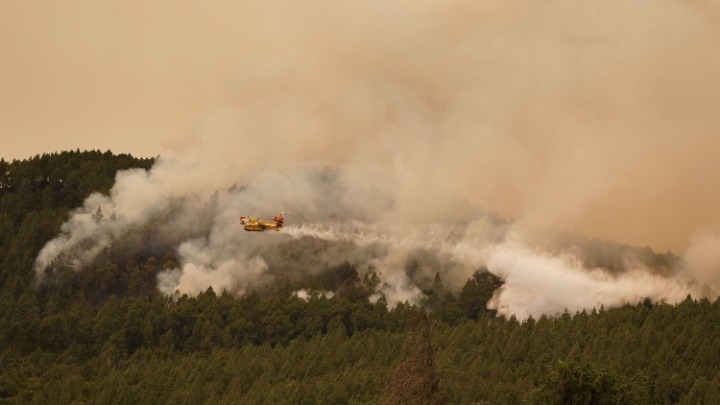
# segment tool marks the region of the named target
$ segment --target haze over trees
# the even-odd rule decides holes
[[[156,287],[158,273],[178,266],[174,251],[141,251],[128,258],[121,248],[103,253],[94,263],[78,271],[71,256],[58,256],[41,281],[36,280],[32,264],[43,245],[58,234],[69,213],[92,192],[108,193],[117,171],[132,168],[150,169],[154,160],[94,151],[40,155],[23,161],[0,162],[0,402],[9,403],[463,403],[623,403],[682,404],[720,403],[720,301],[688,299],[675,305],[644,301],[614,309],[597,308],[522,321],[500,317],[486,305],[503,280],[480,268],[456,295],[446,290],[438,273],[421,306],[403,303],[391,308],[382,297],[371,300],[379,280],[372,274],[360,274],[350,262],[330,267],[315,275],[274,280],[273,284],[238,297],[210,288],[196,296],[162,296]],[[613,268],[612,250],[629,248],[607,242],[592,245],[604,254],[586,258]],[[646,251],[644,261],[664,269],[677,258]],[[118,214],[97,209],[95,220],[102,221]],[[118,247],[138,242],[117,240]]]

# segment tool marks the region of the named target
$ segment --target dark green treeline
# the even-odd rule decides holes
[[[424,309],[402,304],[390,310],[384,300],[369,301],[377,281],[372,274],[361,277],[349,263],[330,269],[313,280],[278,280],[272,287],[237,298],[209,289],[196,297],[165,298],[155,291],[155,274],[175,264],[172,252],[96,264],[78,273],[69,268],[57,268],[42,285],[34,285],[32,263],[39,249],[56,234],[69,212],[93,191],[108,192],[116,171],[133,167],[148,169],[153,161],[108,153],[80,151],[40,156],[27,160],[0,163],[0,403],[174,403],[523,403],[720,403],[720,301],[688,299],[677,305],[644,303],[520,322],[496,316],[484,306],[501,281],[488,273],[479,270],[456,297],[443,289],[438,277],[433,291],[427,291]],[[337,290],[332,299],[317,294],[304,301],[290,292],[309,287]]]

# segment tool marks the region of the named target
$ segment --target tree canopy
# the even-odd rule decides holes
[[[46,280],[36,284],[32,268],[37,252],[58,232],[71,211],[93,192],[109,192],[117,171],[132,168],[150,169],[154,161],[109,153],[73,151],[39,156],[24,161],[0,162],[0,402],[17,403],[522,403],[591,404],[618,403],[720,403],[720,370],[716,347],[720,347],[720,301],[688,299],[676,305],[642,302],[608,310],[604,308],[522,321],[500,317],[486,305],[503,280],[480,268],[456,294],[445,290],[438,274],[420,307],[404,303],[390,308],[383,299],[371,300],[378,279],[371,274],[362,275],[348,262],[328,269],[314,278],[275,280],[277,286],[238,297],[210,288],[196,296],[163,297],[156,288],[157,273],[178,266],[173,251],[114,261],[110,256],[76,272],[71,258],[60,256]],[[331,297],[316,292],[302,298],[289,292],[301,289],[336,291]],[[647,260],[666,264],[674,258],[649,252]]]

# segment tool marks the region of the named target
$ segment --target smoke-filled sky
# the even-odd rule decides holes
[[[480,1],[448,0],[339,2],[335,1],[205,1],[133,0],[118,2],[0,1],[0,156],[9,159],[74,148],[110,150],[145,156],[191,155],[204,148],[198,159],[243,159],[241,172],[256,165],[310,164],[317,165],[362,164],[407,176],[407,204],[414,205],[424,189],[434,191],[418,211],[430,216],[450,200],[478,203],[505,216],[523,217],[534,225],[568,228],[598,237],[680,251],[699,228],[720,221],[720,192],[715,176],[720,170],[720,114],[720,41],[720,9],[711,1]]]
[[[546,230],[580,232],[584,235],[682,253],[688,249],[708,270],[715,267],[716,227],[720,222],[720,188],[715,176],[720,172],[720,74],[720,9],[713,1],[647,0],[632,1],[414,0],[349,2],[329,1],[143,1],[103,2],[84,0],[66,3],[32,0],[0,2],[0,156],[16,159],[58,150],[96,148],[164,158],[144,180],[128,175],[103,205],[124,210],[126,218],[149,218],[147,207],[129,204],[139,190],[152,189],[159,205],[171,198],[198,198],[237,184],[269,181],[268,191],[282,189],[281,197],[265,199],[285,206],[256,213],[270,216],[291,205],[297,218],[314,219],[319,207],[375,221],[392,219],[397,226],[461,220],[480,210],[510,218],[523,235],[543,235]],[[303,180],[303,172],[316,167],[341,171],[333,206],[317,198],[317,182]],[[496,249],[481,262],[502,264],[503,272],[519,263]],[[552,266],[556,259],[540,255],[521,267]],[[212,246],[212,237],[201,247],[179,246],[189,257]],[[376,260],[386,264],[394,261],[392,252]],[[224,211],[232,219],[238,212]]]

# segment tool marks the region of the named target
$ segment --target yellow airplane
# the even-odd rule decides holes
[[[244,226],[245,231],[262,231],[270,229],[278,231],[282,228],[284,221],[284,212],[282,212],[278,215],[271,221],[258,220],[257,218],[250,218],[243,216],[240,217],[240,221]]]

